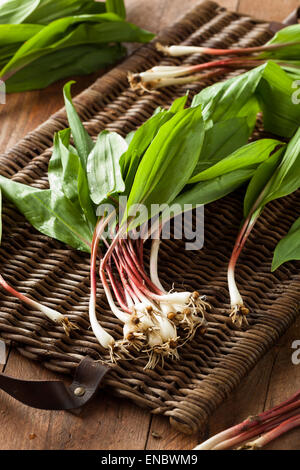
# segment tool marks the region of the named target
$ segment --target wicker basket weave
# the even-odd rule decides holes
[[[155,370],[144,370],[145,360],[140,358],[133,362],[122,362],[112,367],[103,384],[115,393],[126,397],[158,414],[169,416],[172,424],[182,431],[189,433],[195,432],[203,426],[209,416],[291,324],[299,313],[300,293],[299,263],[288,263],[274,273],[270,272],[272,253],[279,239],[285,234],[300,212],[299,193],[272,203],[265,210],[246,246],[238,266],[237,279],[246,303],[251,308],[250,325],[247,331],[236,330],[228,319],[229,303],[226,279],[227,265],[242,216],[242,190],[205,207],[205,244],[203,250],[184,252],[184,242],[179,240],[164,241],[161,246],[160,277],[165,285],[169,286],[174,282],[178,289],[198,290],[206,295],[213,308],[207,335],[203,339],[197,336],[180,350],[181,361],[166,361],[164,368],[157,366]],[[4,234],[0,251],[1,271],[6,279],[20,291],[66,314],[81,327],[67,339],[62,329],[49,322],[41,315],[34,313],[4,292],[0,291],[0,335],[4,340],[11,341],[23,355],[42,362],[46,367],[57,372],[70,373],[86,354],[96,359],[106,359],[104,352],[90,330],[88,318],[89,284],[89,257],[65,246],[36,232],[13,207],[4,203]],[[76,98],[75,103],[89,133],[94,137],[104,128],[116,131],[124,136],[148,118],[157,106],[168,106],[174,99],[190,90],[190,97],[214,81],[162,90],[149,94],[140,94],[128,89],[127,71],[137,72],[158,64],[197,63],[206,59],[203,55],[196,55],[184,60],[163,58],[152,43],[142,47],[120,65],[102,77]],[[204,45],[209,47],[250,46],[263,44],[271,35],[267,24],[230,12],[209,1],[204,1],[175,25],[161,32],[156,40],[168,44]],[[50,155],[54,132],[67,126],[65,113],[62,109],[0,158],[0,173],[20,182],[42,188],[47,188],[47,166]],[[111,314],[99,282],[98,299],[98,312],[102,325],[118,339],[122,334],[122,326]]]

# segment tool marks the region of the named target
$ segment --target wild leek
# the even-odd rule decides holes
[[[230,428],[210,438],[201,444],[196,446],[194,450],[221,450],[236,449],[240,450],[245,449],[254,450],[263,447],[283,434],[290,430],[300,426],[300,393],[298,392],[287,400],[269,410],[250,417],[241,423]]]
[[[203,80],[207,78],[207,74],[200,74],[202,70],[215,69],[211,75],[220,75],[231,69],[252,68],[271,60],[283,67],[288,73],[293,74],[300,75],[300,64],[299,60],[300,52],[300,25],[285,28],[277,33],[272,40],[263,46],[237,49],[216,49],[203,47],[179,45],[164,46],[159,43],[156,46],[158,50],[169,56],[177,57],[200,53],[215,56],[225,56],[229,55],[238,57],[224,58],[194,65],[168,66],[156,66],[144,72],[133,74],[129,74],[129,80],[133,89],[142,88],[149,91],[172,85],[181,85]]]
[[[0,6],[0,79],[6,82],[6,89],[7,93],[42,88],[61,78],[91,73],[114,63],[126,54],[126,49],[120,44],[124,42],[149,42],[154,35],[124,20],[126,14],[123,0],[108,0],[104,3],[91,0],[50,0],[35,1],[3,0]]]
[[[244,246],[248,238],[265,206],[270,202],[275,199],[286,196],[297,190],[300,186],[300,127],[295,135],[291,140],[286,149],[281,148],[276,152],[266,161],[261,164],[256,171],[248,186],[244,201],[244,222],[236,240],[234,248],[228,266],[228,286],[230,295],[231,307],[231,315],[233,322],[240,326],[243,322],[247,322],[248,309],[244,306],[244,302],[235,282],[235,267]]]

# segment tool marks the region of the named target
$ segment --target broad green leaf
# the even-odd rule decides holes
[[[126,10],[124,2],[124,0],[106,0],[106,8],[107,12],[110,12],[115,13],[124,20],[126,17]]]
[[[240,148],[225,158],[221,160],[209,168],[194,176],[189,181],[189,183],[194,183],[207,180],[212,179],[230,172],[247,167],[248,166],[258,164],[266,160],[275,149],[277,146],[282,144],[280,141],[271,139],[262,139],[246,145]]]
[[[81,165],[79,165],[78,175],[77,182],[78,200],[86,219],[91,231],[93,232],[97,220],[96,216],[96,212],[93,205],[90,195],[87,177],[86,173],[83,169]]]
[[[94,147],[94,143],[92,139],[87,132],[82,123],[73,104],[70,90],[72,85],[75,81],[70,81],[65,85],[63,89],[65,105],[68,119],[75,145],[80,158],[81,164],[84,170],[86,169],[86,165],[88,156]]]
[[[284,28],[275,34],[275,36],[265,45],[292,43],[287,47],[264,52],[259,55],[260,58],[265,59],[271,58],[274,59],[299,59],[300,55],[300,24],[294,25]]]
[[[282,158],[283,153],[286,149],[286,146],[284,146],[262,163],[258,167],[253,176],[247,188],[246,194],[244,200],[244,217],[246,218],[250,213],[253,207],[266,185],[273,175],[279,164]]]
[[[83,46],[75,46],[54,52],[38,59],[26,67],[17,72],[6,81],[6,89],[7,93],[12,93],[17,92],[44,88],[56,81],[62,78],[88,74],[96,71],[114,63],[122,57],[125,53],[125,49],[118,45],[114,46],[103,46],[85,45]]]
[[[120,163],[123,179],[125,180],[126,192],[129,193],[139,164],[145,152],[157,134],[160,128],[173,117],[173,113],[165,111],[161,111],[155,114],[138,128],[131,140],[127,151],[121,156]]]
[[[280,163],[271,180],[261,204],[264,205],[273,200],[287,195],[297,190],[300,186],[300,127],[295,135],[291,140],[286,149],[286,151]]]
[[[25,22],[35,24],[47,24],[59,18],[81,13],[81,14],[90,13],[103,13],[106,11],[105,7],[105,3],[100,2],[96,2],[93,0],[0,0],[0,24],[17,24]]]
[[[38,33],[44,28],[40,25],[28,24],[0,24],[0,44],[1,48],[0,53],[2,57],[2,50],[3,46],[10,44],[19,44],[24,42],[28,40]]]
[[[176,113],[184,109],[188,98],[188,94],[174,100],[169,110],[171,112],[175,114]]]
[[[91,198],[95,204],[99,204],[109,196],[112,195],[123,192],[125,188],[121,173],[119,162],[121,156],[127,149],[127,142],[118,134],[113,132],[103,131],[99,135],[95,146],[88,157],[87,164],[87,176]]]
[[[22,23],[38,6],[41,0],[22,0],[24,1],[16,0],[0,0],[0,24],[15,24]]]
[[[70,132],[69,128],[55,134],[54,139],[54,147],[52,156],[49,163],[48,176],[50,187],[53,191],[61,191],[74,205],[79,212],[83,212],[91,229],[95,226],[96,220],[95,211],[90,198],[87,180],[85,172],[82,168],[80,160],[76,150],[69,146]]]
[[[286,148],[284,155],[281,158],[281,153],[274,154],[269,161],[261,165],[257,170],[257,172],[250,183],[246,193],[244,205],[244,214],[246,217],[250,215],[253,221],[259,217],[266,204],[278,198],[286,196],[299,189],[300,185],[300,127],[297,132]]]
[[[5,197],[15,204],[18,209],[33,226],[42,233],[46,235],[61,241],[77,249],[89,252],[92,239],[92,233],[82,213],[78,211],[74,205],[61,191],[41,190],[15,182],[0,175],[0,186]]]
[[[58,189],[63,191],[64,183],[64,171],[62,161],[60,144],[62,144],[68,148],[70,143],[70,128],[57,132],[54,136],[54,140],[53,151],[51,157],[49,161],[48,170],[48,177],[50,189]]]
[[[134,205],[142,204],[148,209],[152,209],[150,217],[154,216],[152,204],[161,204],[171,202],[185,186],[193,171],[200,154],[204,136],[204,123],[202,118],[201,107],[186,109],[179,112],[163,125],[146,151],[138,167],[135,177],[128,199],[126,217],[130,212],[130,208]]]
[[[123,21],[116,15],[112,13],[106,13],[97,15],[81,15],[68,17],[56,20],[46,26],[20,47],[8,64],[1,70],[0,74],[5,80],[17,71],[39,58],[58,50],[73,46],[77,46],[87,44],[100,44],[114,42],[147,42],[154,36],[150,33],[145,31],[130,23]]]
[[[253,95],[267,65],[263,65],[243,74],[225,81],[217,83],[203,90],[195,96],[192,102],[192,106],[202,105],[203,117],[204,121],[212,120],[216,122],[233,118],[246,116],[248,120],[248,124],[251,130],[256,119],[259,108],[258,104]]]
[[[300,260],[300,218],[298,218],[291,228],[287,235],[282,239],[280,241],[276,247],[274,254],[271,271],[274,271],[285,262],[296,260]]]
[[[213,125],[206,130],[203,144],[200,156],[194,171],[193,176],[208,168],[223,158],[225,158],[239,148],[246,144],[250,135],[250,131],[247,123],[247,119],[244,117],[242,118],[235,118],[224,121],[221,121]]]
[[[172,208],[174,208],[174,214],[180,214],[186,210],[185,205],[192,205],[193,209],[200,205],[208,204],[221,198],[232,192],[242,185],[252,177],[255,171],[256,166],[250,167],[234,171],[207,181],[204,181],[188,187],[172,201]],[[162,215],[162,221],[167,220],[169,211],[165,211]]]
[[[284,137],[291,137],[295,132],[300,124],[300,105],[293,103],[293,95],[295,91],[293,87],[293,79],[286,74],[278,65],[270,61],[264,71],[262,79],[258,85],[256,91],[256,95],[259,101],[263,114],[264,126],[265,130]]]

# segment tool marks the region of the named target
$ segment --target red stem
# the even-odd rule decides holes
[[[244,48],[223,49],[207,48],[203,48],[206,50],[202,51],[206,54],[213,55],[225,55],[236,54],[241,55],[249,53],[262,52],[273,50],[275,50],[290,46],[299,44],[298,40],[297,42],[291,42],[287,43],[275,44],[264,46],[260,46]]]
[[[198,72],[201,70],[218,67],[239,66],[251,65],[255,66],[262,62],[262,63],[266,62],[261,60],[245,57],[242,59],[235,59],[235,58],[216,60],[218,61],[212,61],[188,67],[182,72],[181,76],[183,76]]]
[[[293,429],[300,426],[300,416],[299,414],[297,415],[292,417],[284,421],[276,427],[259,438],[257,441],[257,445],[258,447],[262,447],[274,440],[280,436]],[[252,445],[256,444],[255,440]]]

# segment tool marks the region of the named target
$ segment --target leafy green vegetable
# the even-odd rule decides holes
[[[171,112],[175,114],[176,113],[179,111],[183,110],[186,104],[188,98],[188,94],[174,100],[169,110]]]
[[[174,115],[171,119],[162,126],[140,162],[135,177],[128,199],[126,217],[130,212],[131,205],[139,204],[144,204],[149,210],[152,204],[159,204],[172,202],[186,184],[194,169],[200,154],[204,136],[204,123],[202,119],[201,107],[197,107],[183,110]],[[152,208],[152,217],[155,215]]]
[[[0,78],[6,81],[6,89],[8,93],[45,87],[58,79],[74,75],[91,73],[117,61],[126,53],[126,49],[119,44],[123,42],[147,42],[153,38],[153,34],[125,21],[126,13],[123,0],[109,0],[105,3],[92,0],[3,0],[0,4]]]
[[[121,156],[120,163],[123,177],[125,181],[126,193],[128,194],[130,190],[139,164],[145,152],[157,134],[160,128],[173,117],[173,113],[165,111],[159,111],[139,127],[132,137],[129,144],[128,150]]]
[[[278,145],[282,144],[280,141],[271,139],[262,139],[246,145],[240,148],[227,157],[222,159],[214,165],[192,177],[189,181],[189,183],[193,183],[215,178],[217,177],[248,166],[257,164],[265,161]]]
[[[153,35],[131,24],[121,20],[118,16],[112,13],[106,13],[97,15],[83,15],[75,16],[59,19],[46,26],[20,47],[14,56],[0,72],[1,77],[5,79],[9,78],[12,74],[36,60],[48,54],[68,47],[72,47],[87,44],[99,44],[114,42],[130,41],[137,42],[146,42],[153,37]]]
[[[82,14],[91,13],[104,13],[106,9],[105,3],[92,0],[1,0],[0,5],[0,24],[17,24],[25,22],[35,24],[40,24],[44,25],[64,16],[69,16],[80,13]]]
[[[78,115],[72,100],[70,88],[74,81],[70,81],[65,85],[63,89],[65,105],[69,123],[74,141],[78,152],[83,169],[86,169],[86,166],[89,153],[91,152],[95,145],[92,139],[87,132],[82,123]]]
[[[180,194],[175,198],[172,204],[176,213],[176,205],[178,206],[177,211],[178,214],[185,210],[185,205],[190,205],[194,208],[200,205],[204,205],[215,201],[223,197],[232,192],[241,186],[253,176],[257,167],[253,165],[242,169],[236,170],[218,177],[189,186]],[[162,214],[162,220],[169,217],[168,216],[169,211]]]
[[[299,59],[300,55],[300,24],[297,25],[292,25],[285,28],[276,33],[270,41],[265,45],[267,46],[275,44],[292,43],[287,47],[277,49],[270,51],[265,51],[258,56],[263,59],[273,58],[276,59]]]
[[[278,167],[271,178],[267,183],[261,200],[257,210],[261,210],[268,203],[278,198],[286,196],[297,190],[300,186],[300,127],[288,145],[285,153]]]
[[[127,149],[126,141],[116,133],[112,132],[102,131],[99,135],[95,146],[88,157],[87,166],[87,173],[90,195],[91,198],[95,204],[99,204],[109,196],[123,192],[125,188],[120,169],[119,162],[121,156]]]
[[[66,129],[55,134],[54,139],[54,146],[53,153],[49,162],[48,177],[51,190],[56,191],[58,190],[64,193],[67,198],[74,204],[79,212],[83,212],[87,222],[92,230],[96,223],[95,211],[89,193],[87,178],[75,149],[70,144],[70,129]]]
[[[51,190],[40,190],[11,180],[0,176],[0,186],[5,197],[15,204],[18,209],[34,227],[42,233],[61,241],[77,249],[89,252],[92,238],[92,232],[87,224],[84,216],[72,202],[59,190],[55,191]]]
[[[211,120],[215,123],[219,121],[246,116],[248,121],[249,128],[252,130],[256,121],[256,116],[259,110],[258,102],[255,98],[254,93],[260,81],[266,67],[266,64],[243,74],[228,80],[221,82],[215,84],[202,90],[199,94],[195,96],[192,102],[192,106],[202,105],[203,117],[205,121]]]
[[[215,163],[229,155],[239,148],[246,144],[250,135],[250,131],[247,123],[247,119],[244,117],[242,118],[235,118],[224,121],[217,122],[217,123],[206,129],[204,140],[200,156],[194,171],[193,176],[208,168]]]
[[[124,0],[106,0],[106,8],[107,12],[112,12],[117,14],[120,18],[125,19],[126,17],[126,11],[125,7]]]
[[[246,194],[244,200],[244,217],[246,218],[250,213],[253,207],[260,196],[266,185],[269,180],[270,180],[282,159],[282,156],[286,148],[287,147],[282,147],[269,158],[259,165],[256,171],[247,188]]]
[[[263,76],[256,90],[256,95],[260,103],[263,112],[264,126],[265,130],[284,137],[292,137],[298,128],[300,123],[300,106],[293,103],[292,96],[295,90],[293,88],[293,79],[286,74],[276,63],[269,62],[264,71]]]
[[[63,78],[91,73],[104,67],[113,64],[124,56],[124,49],[120,45],[99,47],[92,45],[83,45],[66,48],[40,58],[31,63],[30,66],[24,68],[14,74],[6,83],[6,89],[7,93],[11,93],[44,88],[56,81]]]
[[[296,260],[300,260],[300,218],[298,218],[291,228],[287,235],[282,239],[280,241],[276,247],[274,254],[272,265],[272,273],[278,268],[284,263],[290,261]]]

